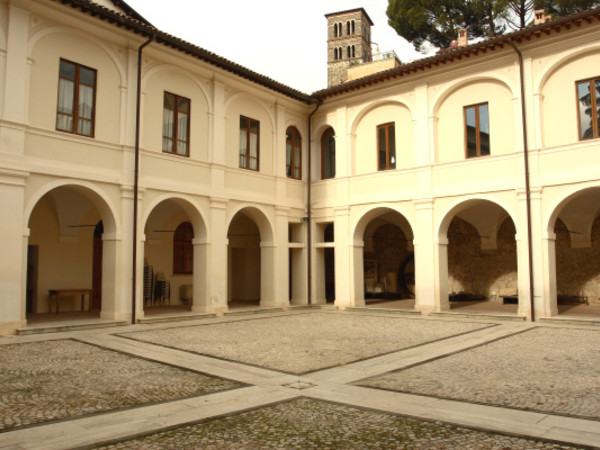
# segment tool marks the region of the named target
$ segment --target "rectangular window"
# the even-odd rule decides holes
[[[377,126],[378,163],[378,170],[387,170],[396,168],[395,130],[395,122],[384,124]]]
[[[242,168],[258,171],[259,169],[259,121],[242,116],[240,116],[240,139],[239,162],[239,167]]]
[[[162,148],[163,152],[185,156],[189,156],[189,144],[190,104],[190,100],[171,93],[165,92],[164,97],[163,122],[163,137]]]
[[[600,137],[600,78],[596,78],[583,81],[576,82],[578,107],[579,127],[579,139],[582,140],[596,138]]]
[[[490,154],[490,138],[489,115],[489,110],[488,103],[473,105],[464,107],[465,127],[466,155],[468,157],[484,156]]]
[[[96,77],[96,70],[71,62],[61,59],[59,69],[59,79],[57,109],[56,129],[62,131],[85,136],[94,136],[95,105]]]

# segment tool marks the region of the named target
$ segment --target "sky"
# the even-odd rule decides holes
[[[327,87],[327,21],[324,14],[363,7],[375,25],[372,28],[372,42],[378,43],[381,52],[394,50],[403,63],[424,57],[415,51],[412,45],[398,35],[387,23],[387,0],[209,0],[126,0],[127,3],[157,28],[300,91],[310,93]]]

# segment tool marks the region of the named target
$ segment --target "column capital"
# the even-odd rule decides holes
[[[228,199],[215,197],[211,197],[209,200],[211,209],[222,209],[222,210],[226,209],[228,203]]]

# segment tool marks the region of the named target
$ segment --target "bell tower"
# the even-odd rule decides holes
[[[328,73],[328,88],[348,80],[348,68],[352,65],[365,63],[371,61],[371,27],[373,23],[363,8],[326,14],[328,25],[327,29]]]

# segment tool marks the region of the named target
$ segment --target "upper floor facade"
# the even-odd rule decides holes
[[[595,178],[596,167],[585,162],[597,159],[600,86],[600,36],[599,11],[592,11],[415,62],[308,95],[304,94],[161,32],[140,20],[106,8],[86,9],[85,2],[74,0],[67,4],[41,0],[0,1],[0,78],[1,156],[3,169],[83,178],[123,185],[132,185],[136,142],[140,151],[140,186],[163,186],[186,192],[225,198],[236,198],[305,210],[308,182],[314,189],[314,208],[391,198],[433,198],[442,193],[463,194],[475,191],[524,187],[523,156],[525,149],[532,160],[531,171],[535,186]],[[342,36],[348,31],[345,21],[336,31]],[[141,56],[139,96],[137,56]]]

